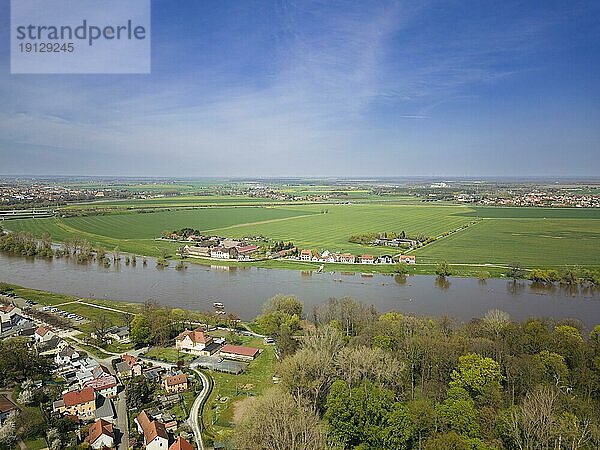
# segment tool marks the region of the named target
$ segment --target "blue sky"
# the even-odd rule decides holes
[[[148,75],[10,75],[8,0],[0,2],[0,103],[0,174],[167,176],[397,176],[415,175],[454,176],[600,176],[600,3],[593,1],[286,1],[247,1],[161,0],[152,2],[152,73]]]

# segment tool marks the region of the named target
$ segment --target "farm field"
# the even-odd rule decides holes
[[[302,209],[317,212],[327,210],[327,214],[317,214],[288,221],[246,225],[227,230],[215,230],[216,233],[236,237],[252,235],[263,235],[275,240],[293,241],[298,247],[332,251],[367,252],[378,254],[397,252],[397,249],[373,246],[368,247],[348,242],[348,238],[354,234],[391,231],[405,231],[407,235],[423,234],[429,236],[437,236],[445,232],[453,230],[471,222],[472,218],[455,214],[468,210],[464,207],[390,205],[368,204],[353,204],[349,205],[335,205],[303,206]]]
[[[38,236],[48,231],[56,242],[76,235],[109,250],[119,246],[120,251],[157,257],[163,248],[173,255],[178,243],[154,240],[162,231],[191,226],[207,233],[230,237],[265,236],[272,240],[292,241],[301,248],[371,254],[397,253],[398,249],[355,244],[348,242],[349,235],[389,231],[404,231],[409,235],[440,236],[445,233],[457,231],[415,251],[419,263],[431,273],[437,262],[445,260],[455,264],[492,264],[505,265],[517,260],[527,267],[556,266],[570,264],[600,266],[600,211],[592,209],[554,208],[519,208],[452,206],[436,204],[403,204],[371,202],[367,203],[255,207],[233,207],[163,210],[147,213],[124,212],[120,214],[31,220],[27,219],[7,222],[6,227],[16,231],[28,231]],[[287,267],[298,269],[298,263],[283,261],[268,261],[261,264],[267,267]]]
[[[182,196],[142,199],[112,200],[104,200],[81,204],[71,204],[60,209],[62,210],[117,209],[169,208],[204,206],[230,206],[259,205],[277,203],[272,199],[243,196],[211,196],[189,195],[180,195]]]
[[[433,263],[445,260],[451,263],[496,264],[509,264],[515,260],[528,267],[578,265],[589,266],[600,265],[600,219],[573,219],[507,218],[485,219],[468,228],[415,251],[419,263]]]
[[[309,214],[317,214],[319,210],[311,210],[255,207],[257,208],[231,208],[182,210],[147,213],[131,213],[111,215],[96,215],[80,217],[21,220],[10,221],[6,227],[13,231],[27,231],[39,237],[45,232],[50,233],[54,241],[61,241],[76,236],[87,240],[93,244],[103,246],[110,250],[117,246],[121,251],[153,256],[159,255],[162,248],[172,252],[181,244],[154,240],[165,230],[170,230],[186,227],[191,227],[212,233],[214,229],[242,225],[240,224],[277,220],[284,220]]]

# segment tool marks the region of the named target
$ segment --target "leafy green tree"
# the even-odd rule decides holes
[[[469,394],[465,389],[458,387],[451,387],[448,391],[448,397],[443,403],[436,405],[436,410],[441,429],[448,431],[455,431],[461,434],[471,437],[477,437],[480,431],[478,421],[478,412],[472,399]]]
[[[134,317],[131,323],[130,328],[130,337],[132,342],[137,346],[141,346],[148,345],[151,341],[152,333],[149,320],[147,319],[145,315],[139,314]]]
[[[482,395],[487,391],[492,390],[500,391],[501,387],[502,376],[500,366],[496,361],[491,358],[485,357],[475,353],[470,353],[460,357],[459,362],[458,371],[453,371],[451,375],[452,380],[449,384],[450,387],[456,387],[464,389],[474,397]]]
[[[356,448],[362,445],[366,448],[385,448],[385,439],[392,439],[390,430],[386,429],[389,424],[390,414],[397,406],[394,399],[394,395],[391,390],[379,387],[369,382],[365,382],[359,386],[351,389],[345,382],[339,380],[332,384],[327,400],[324,418],[329,426],[332,439],[343,448]],[[395,417],[394,428],[398,428],[398,422],[403,418]]]
[[[567,382],[569,375],[569,370],[565,362],[565,358],[561,355],[547,350],[544,350],[536,355],[536,359],[540,362],[543,368],[546,381],[551,384],[556,385],[554,384],[562,385]]]
[[[450,266],[447,261],[441,261],[436,267],[435,273],[440,277],[447,277],[452,275],[451,271]]]

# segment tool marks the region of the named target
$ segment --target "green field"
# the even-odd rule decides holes
[[[355,234],[392,231],[438,237],[437,241],[414,251],[420,264],[430,264],[425,271],[432,272],[435,263],[444,260],[457,264],[490,264],[505,265],[517,260],[528,267],[571,265],[599,266],[600,262],[600,211],[592,209],[476,207],[453,205],[402,203],[399,197],[399,203],[391,202],[336,204],[231,207],[161,210],[150,213],[124,212],[120,214],[63,218],[14,220],[5,224],[12,230],[30,231],[37,236],[48,231],[57,242],[75,235],[110,250],[118,246],[121,251],[152,256],[159,255],[162,248],[173,254],[178,243],[154,240],[164,231],[185,227],[196,228],[206,233],[230,237],[265,236],[272,240],[292,241],[301,248],[371,254],[397,253],[399,249],[359,245],[348,242],[349,235]],[[263,263],[265,267],[289,267],[299,270],[298,262],[268,261]]]
[[[486,219],[468,228],[415,251],[419,262],[435,262],[445,260],[452,263],[507,264],[516,261],[529,267],[571,265],[600,265],[600,219],[513,219],[501,218],[499,219]]]
[[[252,207],[254,208],[216,208],[192,209],[146,213],[131,213],[108,215],[94,215],[81,217],[38,219],[25,219],[10,221],[6,227],[13,231],[28,231],[39,237],[45,232],[50,233],[54,241],[61,241],[76,236],[111,250],[118,246],[121,251],[153,256],[159,255],[162,247],[172,252],[181,244],[155,240],[165,230],[172,230],[184,227],[192,227],[211,234],[228,227],[240,226],[244,224],[268,221],[282,221],[305,215],[318,214],[316,210]]]
[[[228,230],[216,230],[217,233],[227,233],[232,236],[263,235],[276,240],[292,241],[297,245],[304,248],[335,251],[347,251],[357,253],[369,252],[375,254],[391,253],[399,250],[374,246],[368,247],[348,242],[348,238],[353,234],[390,231],[404,231],[409,235],[423,234],[429,236],[437,236],[443,233],[457,229],[472,221],[474,219],[457,214],[468,210],[462,206],[418,206],[367,204],[351,204],[349,205],[335,205],[303,206],[302,210],[311,210],[315,212],[326,210],[327,214],[318,214],[307,216],[284,222],[253,224]]]

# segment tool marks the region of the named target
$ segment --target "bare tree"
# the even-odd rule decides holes
[[[325,448],[324,439],[318,416],[309,408],[299,405],[290,394],[280,389],[275,388],[268,391],[262,396],[255,399],[245,412],[242,418],[235,428],[236,447],[241,450],[320,450]]]

